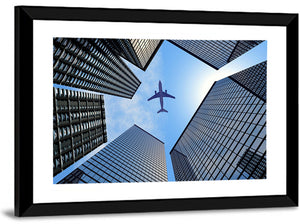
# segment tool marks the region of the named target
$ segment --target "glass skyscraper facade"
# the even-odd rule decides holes
[[[239,40],[241,41],[235,40],[168,40],[173,44],[178,47],[195,57],[212,67],[216,69],[219,69],[231,61],[235,59],[248,51],[263,41],[255,41]]]
[[[230,62],[232,61],[243,54],[250,50],[254,47],[264,41],[257,41],[253,40],[249,41],[249,40],[247,41],[236,41],[236,45],[227,61]]]
[[[109,47],[105,39],[66,38],[53,38],[53,82],[57,84],[109,94],[127,98],[132,98],[141,83],[138,79],[114,50]]]
[[[210,90],[202,102],[173,148],[170,153],[176,181],[217,180],[256,179],[262,179],[266,178],[266,73],[267,63],[263,62],[214,83]]]
[[[167,176],[166,161],[165,156],[164,143],[136,125],[134,125],[85,162],[64,178],[59,182],[60,184],[71,183],[107,183],[130,182],[159,182],[168,180]]]
[[[163,40],[151,39],[106,39],[107,43],[108,42],[112,49],[113,49],[121,56],[127,60],[141,69],[145,71],[158,50],[159,48],[163,42]]]
[[[105,117],[104,100],[103,96],[95,94],[65,89],[57,88],[53,87],[53,172],[54,176],[62,171],[99,146],[107,141]]]

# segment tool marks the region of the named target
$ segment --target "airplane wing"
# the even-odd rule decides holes
[[[167,93],[163,92],[162,91],[162,95],[163,97],[167,97],[175,99],[175,97]]]
[[[158,98],[159,97],[159,93],[154,94],[152,97],[151,96],[148,100],[148,101],[153,100],[151,99]]]

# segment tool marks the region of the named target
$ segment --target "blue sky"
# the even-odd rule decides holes
[[[120,97],[104,94],[104,98],[108,141],[107,144],[120,135],[134,124],[139,126],[165,143],[165,149],[168,177],[168,181],[174,181],[174,175],[171,161],[169,153],[204,98],[214,81],[216,81],[259,63],[267,60],[267,40],[262,43],[220,69],[216,70],[180,49],[167,41],[164,41],[160,48],[145,72],[124,60],[141,82],[141,84],[132,99],[128,99]],[[156,114],[160,108],[159,97],[148,102],[147,99],[154,95],[154,90],[158,91],[158,83],[161,79],[163,90],[167,89],[168,93],[176,97],[176,99],[164,98],[164,108],[169,112]],[[63,176],[67,175],[73,169],[81,164],[106,145],[106,144],[95,150],[80,161],[70,167],[69,171],[63,172],[55,179],[59,180]],[[71,89],[77,90],[77,89],[53,84],[55,87]]]

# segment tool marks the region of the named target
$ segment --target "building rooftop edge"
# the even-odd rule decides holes
[[[165,143],[153,135],[146,131],[142,128],[135,124],[132,126],[135,126],[139,128],[140,129],[154,138],[159,141],[163,144],[165,144]]]

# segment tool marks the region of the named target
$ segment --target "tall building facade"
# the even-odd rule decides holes
[[[266,179],[266,71],[267,63],[263,62],[254,66],[237,73],[231,76],[215,82],[195,113],[189,123],[172,149],[170,153],[176,181],[213,180],[259,179]]]
[[[167,174],[164,143],[136,125],[134,125],[89,159],[64,178],[59,182],[60,184],[71,183],[106,183],[129,182],[153,182],[168,181]]]
[[[132,98],[141,83],[138,79],[114,50],[109,47],[105,39],[66,38],[53,38],[53,83],[82,89],[114,95],[127,98]]]
[[[225,65],[248,51],[259,44],[264,41],[254,40],[252,41],[242,40],[187,40],[167,40],[171,43],[183,50],[202,61],[208,65],[216,69],[219,69]]]
[[[90,93],[58,88],[53,87],[53,172],[54,176],[59,173],[96,148],[107,141],[106,127],[105,118],[104,99],[102,95],[99,95]]]
[[[163,42],[163,40],[153,39],[106,39],[107,43],[109,44],[111,48],[115,50],[115,52],[127,60],[141,69],[145,71],[150,63]]]

